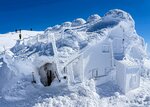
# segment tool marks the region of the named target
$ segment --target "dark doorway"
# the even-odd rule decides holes
[[[47,85],[50,86],[52,82],[55,78],[55,77],[54,73],[50,70],[48,70],[47,73]]]
[[[40,67],[39,73],[41,82],[44,86],[50,86],[53,81],[54,80],[56,76],[55,75],[55,71],[56,73],[53,63],[48,63],[44,64],[44,65]]]

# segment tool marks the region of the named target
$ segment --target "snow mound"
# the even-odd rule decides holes
[[[135,23],[132,17],[131,16],[131,15],[124,11],[119,9],[113,9],[115,10],[111,10],[104,15],[104,19],[107,20],[112,19],[110,20],[115,20],[122,21],[120,20],[131,22],[134,27],[134,25]]]
[[[75,19],[72,23],[72,27],[79,26],[85,24],[87,22],[85,20],[81,18],[79,18]]]
[[[89,16],[87,20],[88,23],[99,21],[101,18],[98,14],[94,14],[90,16]]]
[[[129,14],[119,9],[111,10],[102,17],[96,14],[89,16],[86,23],[85,19],[79,18],[76,19],[72,22],[65,22],[62,24],[47,28],[44,32],[22,31],[23,39],[18,41],[18,33],[13,32],[11,33],[0,35],[0,40],[3,42],[0,46],[0,97],[0,105],[16,107],[17,104],[21,104],[17,107],[35,106],[33,107],[57,107],[84,106],[96,107],[103,106],[101,107],[131,106],[138,105],[142,99],[142,106],[144,106],[144,103],[148,103],[150,94],[149,91],[150,87],[145,86],[149,84],[150,72],[150,60],[147,53],[144,39],[136,33],[134,20],[132,18]],[[130,93],[132,95],[122,95],[117,89],[116,85],[109,84],[110,87],[103,86],[96,87],[94,80],[87,80],[82,83],[73,84],[72,86],[65,84],[69,84],[64,80],[60,84],[56,78],[50,87],[45,87],[41,84],[39,75],[38,74],[39,67],[43,66],[46,62],[52,63],[55,58],[55,50],[57,53],[57,63],[59,64],[58,68],[61,69],[64,65],[84,52],[89,49],[96,44],[103,41],[109,41],[114,49],[114,55],[113,53],[115,59],[122,60],[125,58],[137,63],[141,66],[142,71],[141,75],[146,78],[146,80],[142,78],[141,87],[137,90]],[[116,40],[120,40],[125,45],[121,47],[116,47],[115,43],[117,44]],[[35,79],[37,80],[37,84],[32,83],[33,77],[33,72],[35,72]],[[117,53],[116,48],[124,50],[124,53]],[[53,41],[56,46],[54,50],[52,43]],[[141,93],[145,97],[139,98]],[[103,87],[108,88],[104,92]],[[98,89],[96,89],[101,87],[100,94]],[[138,96],[139,100],[134,101]],[[16,102],[13,104],[9,102],[9,101]],[[25,105],[21,105],[22,102],[25,102]],[[52,39],[52,34],[55,38],[55,43],[53,37]],[[104,96],[107,92],[109,96]],[[142,93],[143,90],[146,94]],[[139,94],[136,96],[137,92]]]
[[[0,49],[1,52],[1,49],[6,48],[4,49],[9,49],[15,45],[17,39],[18,41],[19,37],[19,32],[11,32],[4,34],[0,34],[0,42],[1,40]],[[24,38],[28,38],[30,36],[34,36],[38,34],[42,34],[44,32],[42,31],[34,31],[22,30],[21,32],[22,36],[22,40]]]
[[[70,22],[64,22],[62,25],[62,27],[71,27],[72,23]]]
[[[100,105],[99,98],[100,98],[98,94],[96,92],[94,80],[90,80],[92,81],[88,81],[84,84],[86,85],[81,84],[77,86],[71,87],[71,89],[73,92],[71,94],[62,96],[59,96],[51,98],[44,99],[42,103],[38,103],[33,106],[34,107],[58,107],[59,106],[64,107],[69,107],[73,106],[80,107],[78,106],[82,107],[86,107],[88,106],[92,107],[96,107]]]

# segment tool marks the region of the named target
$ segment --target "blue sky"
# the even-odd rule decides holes
[[[149,27],[150,29],[150,20],[149,22],[150,16],[150,0],[0,0],[0,33],[5,33],[10,31],[14,31],[16,29],[28,29],[33,28],[33,30],[43,30],[50,26],[52,26],[56,24],[60,24],[65,21],[71,21],[76,18],[81,17],[85,19],[90,15],[96,13],[102,16],[109,10],[118,8],[126,11],[130,13],[134,19],[136,23],[136,29],[139,35],[143,36],[146,40],[148,42],[150,42],[150,38],[149,36],[150,32]]]

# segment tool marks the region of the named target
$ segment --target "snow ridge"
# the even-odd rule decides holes
[[[81,18],[76,19],[71,22],[65,22],[60,25],[56,25],[52,27],[47,28],[44,32],[37,32],[23,31],[24,36],[22,40],[18,40],[18,39],[11,41],[9,45],[0,46],[0,84],[1,82],[0,91],[0,105],[9,107],[24,107],[28,106],[41,107],[57,107],[59,106],[64,107],[68,107],[72,106],[79,107],[79,106],[84,107],[90,106],[91,107],[97,107],[101,106],[106,107],[110,106],[114,107],[119,106],[131,106],[140,105],[145,106],[149,101],[145,101],[150,95],[148,91],[149,87],[146,87],[145,92],[148,93],[140,95],[142,90],[146,83],[149,83],[150,70],[149,66],[150,62],[146,48],[146,44],[143,38],[139,36],[136,32],[135,27],[135,23],[130,14],[118,9],[108,11],[102,18],[97,14],[95,14],[90,16],[85,20]],[[39,66],[43,65],[43,64],[57,59],[59,66],[56,68],[62,71],[65,66],[75,59],[79,59],[83,53],[88,52],[92,47],[101,42],[105,41],[114,42],[116,37],[122,39],[123,37],[124,47],[123,45],[124,54],[120,55],[120,54],[114,52],[114,56],[116,60],[124,60],[126,59],[135,62],[141,66],[142,72],[141,74],[143,83],[139,89],[129,95],[120,95],[121,93],[114,84],[115,88],[109,87],[111,91],[116,90],[112,97],[109,92],[107,97],[101,95],[104,93],[103,86],[99,86],[97,87],[94,80],[86,80],[82,83],[74,84],[70,86],[68,82],[64,80],[60,83],[55,79],[53,83],[48,87],[44,87],[40,81],[40,78],[37,71]],[[53,49],[52,38],[53,34],[55,38],[55,50]],[[34,73],[36,84],[32,84],[31,82],[33,79],[33,73]],[[3,35],[15,35],[15,37],[19,34],[14,32],[13,33],[5,34]],[[140,100],[133,101],[134,97],[138,97]],[[7,38],[1,37],[6,41],[7,41]],[[106,85],[110,86],[110,83],[106,83]],[[56,52],[58,54],[54,57]],[[21,103],[25,103],[22,106]],[[142,78],[145,77],[146,79]],[[14,104],[11,103],[14,102]]]

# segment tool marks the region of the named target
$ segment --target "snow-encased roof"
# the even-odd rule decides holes
[[[112,10],[111,10],[104,15],[103,20],[110,20],[123,21],[127,22],[127,23],[132,25],[134,28],[135,23],[133,19],[130,14],[122,10],[118,9],[114,9]]]
[[[18,40],[18,34],[14,32],[0,36],[1,45],[5,44],[7,46],[13,47],[11,50],[13,53],[6,51],[6,58],[12,62],[7,64],[11,66],[11,70],[15,72],[10,72],[9,67],[3,69],[4,66],[2,65],[0,72],[1,73],[0,78],[1,83],[0,87],[2,96],[0,96],[0,104],[4,104],[7,100],[6,106],[14,106],[18,105],[20,101],[28,101],[30,100],[34,103],[29,102],[23,106],[32,106],[32,104],[36,103],[38,99],[35,99],[35,93],[38,93],[37,98],[42,95],[41,99],[45,98],[47,95],[47,92],[55,92],[47,96],[51,97],[46,102],[45,99],[42,105],[38,104],[36,106],[42,106],[49,105],[52,101],[52,105],[56,106],[56,102],[59,107],[61,105],[65,106],[69,104],[79,106],[79,103],[85,102],[86,106],[88,101],[90,101],[93,103],[89,103],[89,106],[95,105],[100,105],[99,97],[95,97],[98,95],[92,90],[96,90],[95,87],[94,82],[89,83],[85,82],[85,84],[78,84],[73,91],[73,95],[72,93],[68,95],[68,88],[66,91],[66,85],[56,85],[61,87],[56,87],[47,88],[48,90],[44,92],[42,87],[33,87],[33,84],[31,84],[32,77],[31,73],[34,72],[34,65],[38,68],[46,63],[51,63],[55,61],[53,55],[53,51],[48,35],[54,34],[56,40],[56,44],[58,52],[58,63],[61,64],[67,62],[67,63],[72,59],[76,58],[76,54],[80,55],[81,52],[86,52],[81,49],[87,49],[89,45],[93,48],[91,44],[95,42],[96,46],[99,41],[104,41],[104,39],[110,39],[113,41],[108,35],[114,31],[114,34],[120,34],[116,33],[121,29],[118,29],[118,22],[120,25],[120,21],[126,22],[121,24],[124,29],[125,24],[130,30],[126,29],[123,35],[126,37],[124,42],[125,50],[130,47],[132,43],[136,44],[137,49],[140,47],[140,51],[136,51],[134,50],[130,51],[133,55],[129,54],[130,57],[136,54],[140,53],[139,56],[143,56],[144,47],[143,43],[140,38],[135,32],[135,28],[130,29],[132,24],[134,25],[133,21],[130,18],[126,13],[120,10],[112,10],[106,14],[101,20],[95,21],[92,23],[86,23],[82,20],[79,21],[78,26],[69,26],[73,23],[65,23],[61,25],[57,25],[53,27],[49,27],[45,32],[39,35],[32,34],[34,31],[27,32],[29,31],[22,32],[22,36],[29,37],[25,40]],[[127,67],[138,66],[136,62],[128,59],[124,59],[123,61],[117,61]],[[150,83],[146,78],[147,83],[142,87],[144,92],[149,92],[150,87],[144,86]],[[15,63],[17,63],[17,67],[20,66],[20,69],[15,69],[15,65],[12,61],[16,58]],[[61,88],[67,95],[64,94],[63,97],[59,95]],[[145,67],[149,67],[149,61],[145,61]],[[116,89],[111,91],[109,94],[113,93],[117,91],[115,86],[114,88]],[[107,105],[106,100],[100,106]],[[11,101],[15,101],[15,103],[9,103],[9,99]],[[90,33],[87,31],[91,28],[93,28]],[[137,96],[140,98],[144,95],[142,94]],[[71,101],[71,103],[67,103],[63,104],[65,100],[65,102]],[[117,97],[110,102],[116,101],[116,98],[121,98]],[[114,103],[109,103],[115,106],[119,103],[114,104]],[[112,84],[107,86],[112,88]],[[127,100],[125,98],[125,106]],[[91,93],[96,96],[91,96]],[[134,97],[137,97],[134,92]],[[61,59],[63,62],[59,63]],[[16,47],[13,46],[16,43]],[[16,56],[13,59],[12,56]],[[61,65],[57,67],[61,68]],[[27,97],[31,95],[31,98]],[[86,99],[90,97],[92,99]],[[136,68],[134,71],[137,72]],[[123,103],[118,102],[122,105]],[[18,41],[17,44],[16,41],[17,39]],[[0,61],[0,66],[2,64]],[[75,87],[70,87],[72,89]],[[50,96],[55,96],[53,98]],[[97,102],[95,104],[94,100]],[[106,85],[105,83],[104,89]],[[76,87],[80,89],[76,89]],[[131,57],[134,59],[136,58]],[[9,78],[6,77],[9,76]],[[56,92],[53,91],[56,90]],[[128,104],[131,105],[131,103]],[[84,85],[82,86],[79,85]],[[90,95],[89,93],[90,90]]]
[[[131,16],[131,15],[122,10],[116,9],[113,10],[111,10],[104,15],[101,19],[102,20],[98,20],[97,23],[93,24],[95,25],[90,26],[88,30],[89,32],[93,32],[98,31],[105,28],[111,28],[118,25],[119,23],[124,22],[126,23],[122,24],[125,28],[127,22],[128,29],[129,28],[134,29],[135,25],[134,26],[134,21]]]
[[[131,15],[124,11],[119,9],[114,9],[109,11],[103,16],[106,17],[111,17],[111,18],[123,20],[124,19],[132,21],[134,20],[132,19]]]
[[[109,20],[107,21],[100,21],[91,26],[88,30],[88,32],[93,32],[100,31],[102,29],[107,28],[111,28],[119,24],[119,22],[114,20]]]
[[[53,56],[53,51],[52,46],[48,38],[49,35],[54,34],[56,40],[56,44],[59,56],[64,57],[66,55],[70,57],[71,57],[71,55],[77,52],[78,52],[87,46],[92,43],[96,43],[103,38],[109,38],[109,36],[112,32],[112,30],[114,34],[120,34],[120,36],[125,36],[125,50],[129,47],[133,40],[135,45],[136,43],[139,47],[143,44],[140,42],[139,36],[135,33],[135,29],[130,29],[131,22],[133,25],[132,17],[127,13],[121,10],[115,9],[116,10],[112,10],[107,13],[100,19],[100,16],[96,15],[91,15],[88,20],[99,20],[92,23],[86,23],[85,19],[80,18],[76,19],[72,22],[65,22],[61,25],[55,25],[54,27],[50,27],[42,34],[37,37],[38,38],[38,42],[34,44],[32,40],[33,39],[29,39],[25,45],[21,44],[16,44],[16,46],[11,49],[16,56],[23,56],[25,59],[25,55],[29,57],[35,54],[35,53],[40,55],[38,56]],[[120,31],[123,27],[124,29],[128,28],[131,30],[125,30],[125,32]],[[31,46],[27,43],[32,42]],[[70,51],[65,51],[62,49],[66,49]],[[122,28],[119,28],[121,24]],[[142,47],[142,51],[144,50]],[[65,55],[62,54],[66,53],[65,54]],[[137,39],[134,38],[136,37]]]

